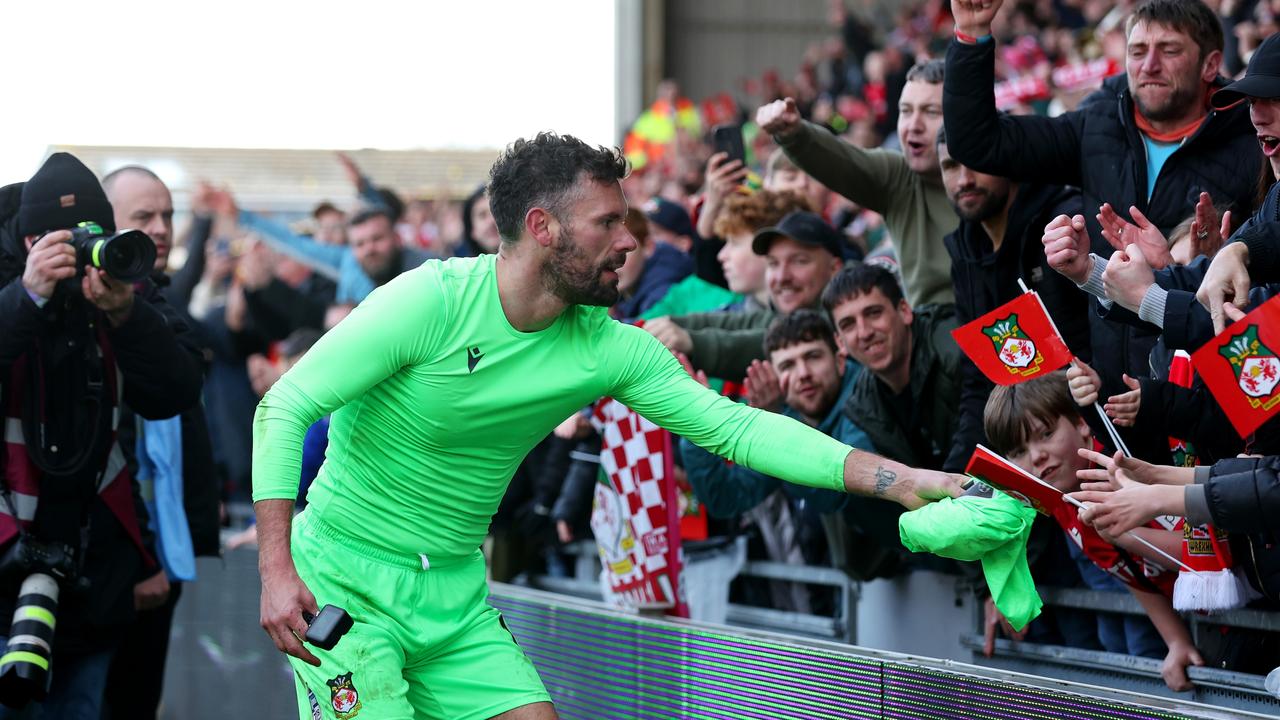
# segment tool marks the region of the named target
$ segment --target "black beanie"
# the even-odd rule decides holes
[[[82,222],[94,222],[110,233],[115,231],[113,210],[100,183],[91,170],[71,154],[59,152],[50,156],[36,173],[23,187],[18,220],[18,232],[24,237],[56,230],[73,228]]]

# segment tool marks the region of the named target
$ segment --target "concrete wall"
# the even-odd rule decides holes
[[[696,101],[726,90],[742,101],[742,77],[759,77],[766,69],[776,69],[784,79],[794,76],[810,43],[835,36],[836,30],[829,26],[827,18],[828,0],[793,0],[786,2],[763,0],[699,0],[666,2],[663,20],[665,74],[678,80],[684,95]]]

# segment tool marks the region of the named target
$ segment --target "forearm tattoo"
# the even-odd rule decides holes
[[[875,475],[876,481],[873,493],[876,496],[881,496],[885,493],[887,489],[895,483],[897,479],[897,473],[881,466],[877,468]]]

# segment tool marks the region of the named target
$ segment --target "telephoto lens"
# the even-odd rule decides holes
[[[0,658],[0,703],[20,709],[33,700],[42,700],[48,695],[50,666],[59,588],[53,577],[43,573],[33,573],[26,578],[21,586],[5,652]]]
[[[89,265],[101,270],[114,279],[131,283],[145,279],[151,272],[156,260],[156,248],[150,237],[140,230],[125,230],[113,235],[105,234],[100,226],[93,223],[83,223],[73,230],[70,243],[76,250],[78,267]]]

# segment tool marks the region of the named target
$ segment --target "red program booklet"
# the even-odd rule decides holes
[[[965,470],[967,474],[1012,496],[1043,514],[1058,518],[1065,509],[1069,516],[1074,514],[1074,510],[1068,510],[1066,506],[1078,506],[1077,502],[1068,497],[1061,491],[1017,466],[979,443],[976,448]]]

